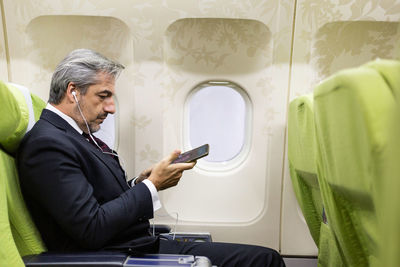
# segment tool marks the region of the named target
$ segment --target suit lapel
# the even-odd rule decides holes
[[[97,148],[91,144],[80,134],[62,118],[55,113],[49,110],[44,109],[41,115],[41,119],[43,119],[53,124],[56,128],[64,129],[67,134],[73,136],[73,138],[77,140],[99,159],[111,172],[124,191],[128,188],[124,175],[120,175],[124,173],[122,169],[119,165],[116,160],[114,160],[110,155],[104,154]]]
[[[110,156],[101,152],[101,151],[91,144],[82,136],[81,136],[86,146],[96,157],[104,163],[113,174],[116,179],[123,189],[126,190],[128,186],[127,185],[124,175],[124,171],[122,169],[119,165],[117,161]]]
[[[113,174],[116,179],[123,189],[126,190],[127,186],[127,185],[126,181],[124,177],[124,173],[122,169],[117,162],[117,161],[110,156],[101,152],[100,150],[86,140],[86,138],[81,135],[74,130],[74,134],[78,136],[76,138],[80,137],[80,142],[89,150],[101,161],[104,163]]]

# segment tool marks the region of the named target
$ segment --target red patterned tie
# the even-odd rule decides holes
[[[97,146],[90,136],[86,133],[84,131],[82,134],[86,139],[86,140],[97,148],[100,147],[102,151],[103,152],[107,152],[104,154],[107,154],[114,158],[116,153],[109,148],[107,144],[102,141],[102,140],[98,138],[93,135],[92,136],[95,141],[96,141],[98,145],[98,146]]]

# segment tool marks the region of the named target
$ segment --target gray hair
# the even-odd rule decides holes
[[[103,72],[115,78],[117,78],[124,66],[116,62],[111,60],[96,52],[88,49],[78,49],[69,53],[57,66],[53,74],[51,82],[49,98],[49,103],[54,104],[59,104],[64,97],[69,83],[72,81],[84,96],[89,86],[98,83],[97,76],[98,73]]]

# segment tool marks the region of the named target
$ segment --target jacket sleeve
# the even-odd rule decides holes
[[[106,245],[114,237],[125,230],[130,226],[153,217],[153,211],[151,195],[147,187],[143,184],[139,184],[122,193],[116,198],[100,204],[93,194],[93,188],[83,173],[79,159],[79,153],[56,138],[40,137],[33,140],[21,150],[18,160],[21,183],[25,192],[50,214],[65,232],[83,247],[90,249],[97,249]]]

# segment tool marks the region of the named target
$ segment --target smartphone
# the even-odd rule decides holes
[[[201,146],[189,151],[183,153],[179,155],[180,156],[171,163],[186,163],[191,162],[206,156],[209,154],[209,145],[207,144],[205,144]]]

